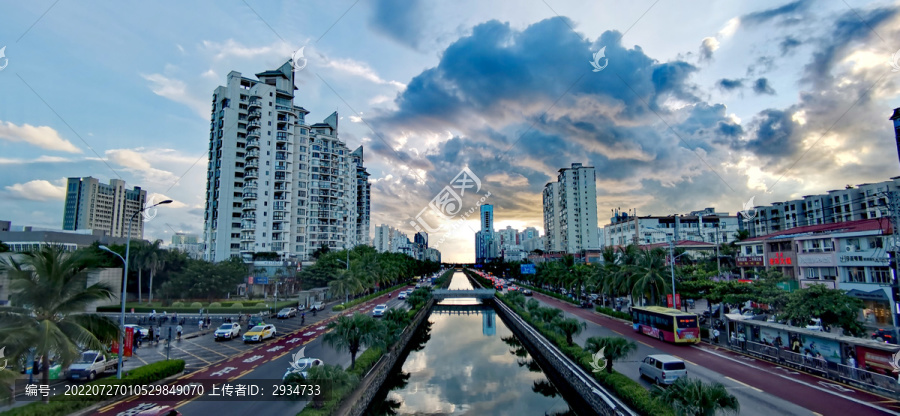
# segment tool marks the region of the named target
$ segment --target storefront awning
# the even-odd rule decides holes
[[[863,300],[878,301],[889,302],[889,299],[883,290],[880,289],[868,292],[856,289],[854,289],[847,292],[847,295],[853,296]]]

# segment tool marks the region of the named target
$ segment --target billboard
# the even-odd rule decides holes
[[[248,284],[261,284],[263,285],[268,284],[268,277],[266,276],[258,277],[251,276],[249,277],[248,278]]]
[[[527,263],[525,264],[521,264],[520,266],[520,270],[521,274],[536,274],[536,269],[534,264]]]

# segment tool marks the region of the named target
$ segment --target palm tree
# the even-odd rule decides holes
[[[344,296],[346,301],[349,297],[349,295],[358,293],[362,289],[362,285],[360,281],[345,270],[343,269],[338,269],[336,278],[328,283],[329,288],[331,292],[338,296]]]
[[[552,326],[553,330],[565,336],[568,345],[573,345],[573,336],[581,333],[586,327],[586,323],[574,318],[557,318],[552,321]]]
[[[60,246],[45,246],[36,251],[23,254],[21,260],[11,257],[0,261],[0,271],[7,273],[12,301],[17,307],[0,312],[0,339],[16,341],[11,346],[12,357],[20,357],[33,347],[37,356],[41,357],[41,365],[46,369],[50,367],[50,356],[55,357],[57,363],[67,368],[78,356],[83,349],[105,350],[106,345],[115,339],[119,330],[117,324],[111,319],[92,313],[84,313],[86,307],[96,301],[113,299],[114,294],[112,288],[102,282],[87,286],[88,265],[93,261],[86,250],[68,252]],[[49,384],[49,371],[43,371],[41,384]]]
[[[544,322],[549,323],[558,318],[562,316],[562,312],[560,309],[548,307],[540,307],[535,310],[533,315],[539,320]]]
[[[603,349],[606,366],[607,373],[613,373],[613,361],[625,358],[637,351],[637,344],[634,342],[621,337],[591,337],[586,340],[585,350],[594,354]]]
[[[147,253],[146,254],[146,265],[150,271],[149,294],[148,299],[148,303],[152,303],[153,285],[153,279],[155,272],[156,272],[164,268],[166,264],[166,254],[160,246],[163,240],[157,240],[150,245],[146,246]]]
[[[666,389],[658,387],[651,392],[653,396],[671,405],[678,415],[691,416],[712,416],[722,413],[729,413],[738,414],[741,409],[737,398],[729,393],[724,385],[717,382],[705,383],[698,379],[682,377]]]
[[[349,317],[341,315],[336,321],[331,322],[328,326],[329,332],[323,336],[323,340],[329,345],[339,351],[348,350],[351,356],[351,369],[355,368],[356,355],[361,347],[383,346],[385,342],[385,338],[384,329],[380,323],[370,316],[356,313]]]
[[[530,299],[526,302],[525,307],[528,309],[529,313],[533,315],[536,310],[540,307],[540,303],[534,299]]]
[[[632,292],[640,295],[643,299],[643,295],[649,291],[651,304],[656,304],[657,299],[663,292],[667,285],[667,269],[665,259],[665,252],[659,248],[651,250],[642,250],[637,258],[637,262],[633,268],[633,288]]]
[[[354,375],[346,371],[340,365],[335,365],[323,364],[323,365],[312,367],[307,371],[307,378],[304,379],[301,374],[294,373],[290,375],[285,379],[284,384],[291,385],[298,385],[309,384],[310,382],[321,383],[328,383],[329,392],[313,398],[312,403],[312,408],[320,408],[328,396],[335,395],[340,397],[356,385],[358,378]]]

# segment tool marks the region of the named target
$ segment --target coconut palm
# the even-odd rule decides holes
[[[637,344],[634,342],[621,337],[591,337],[586,340],[585,346],[585,350],[595,354],[602,349],[606,364],[606,370],[609,374],[613,372],[613,361],[625,358],[637,351]]]
[[[650,250],[642,250],[639,254],[633,267],[633,286],[632,293],[635,293],[642,297],[649,291],[651,304],[655,304],[660,296],[665,290],[667,286],[667,271],[665,253],[662,249],[658,249]]]
[[[566,341],[568,345],[574,345],[573,336],[581,333],[586,327],[586,323],[574,318],[556,318],[551,322],[552,328],[554,331],[566,337]]]
[[[371,316],[356,313],[349,317],[341,315],[336,321],[329,323],[328,328],[331,331],[324,335],[323,340],[329,345],[339,351],[348,350],[351,356],[351,369],[355,369],[355,360],[360,348],[364,346],[368,347],[379,346],[383,346],[385,342],[385,336],[383,326]]]
[[[546,323],[549,323],[558,318],[562,316],[562,312],[560,309],[548,307],[538,307],[532,315],[537,319]]]
[[[658,387],[651,392],[653,396],[671,405],[678,415],[689,416],[712,416],[723,413],[727,414],[732,413],[737,415],[741,409],[737,398],[729,393],[723,384],[713,382],[708,384],[697,379],[682,377],[666,389]]]
[[[533,315],[536,310],[540,307],[540,303],[537,301],[533,299],[529,299],[526,303],[525,305],[529,312],[529,313]]]
[[[147,254],[146,252],[145,263],[150,272],[148,303],[152,303],[153,285],[153,277],[156,272],[166,267],[166,254],[160,246],[163,240],[157,240],[150,245],[146,246]]]
[[[114,295],[111,287],[100,282],[87,287],[88,265],[94,261],[85,249],[70,253],[60,246],[45,246],[36,251],[22,254],[20,260],[13,256],[0,261],[0,272],[7,272],[12,303],[17,306],[0,313],[0,339],[12,341],[5,352],[13,357],[22,357],[31,347],[39,358],[44,369],[49,368],[51,356],[65,368],[78,358],[82,349],[103,350],[118,334],[118,326],[113,320],[93,313],[85,313],[85,308],[93,302],[112,299]],[[49,371],[43,371],[41,384],[49,384]]]
[[[328,283],[329,288],[331,292],[338,296],[343,296],[348,299],[349,295],[358,293],[362,289],[362,285],[359,280],[343,269],[336,270],[337,277]]]
[[[357,385],[358,377],[346,371],[340,365],[335,365],[323,364],[323,365],[312,367],[307,371],[307,376],[305,379],[300,373],[292,373],[284,380],[284,384],[289,385],[307,385],[312,382],[319,384],[327,384],[328,391],[319,396],[314,397],[311,402],[311,407],[316,408],[320,408],[330,395],[341,396]],[[296,399],[303,400],[303,397],[296,397]]]

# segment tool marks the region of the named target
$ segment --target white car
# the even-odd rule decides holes
[[[401,291],[398,295],[398,299],[406,299],[408,294],[407,295],[407,291]]]
[[[314,303],[313,304],[310,309],[311,310],[319,311],[323,310],[325,306],[324,302],[319,301]]]
[[[386,304],[379,304],[374,308],[372,313],[374,317],[383,317],[386,312],[388,308]]]
[[[808,323],[805,328],[808,330],[816,331],[825,332],[825,329],[822,324],[821,319],[817,318],[812,318]]]
[[[639,373],[641,377],[646,377],[652,380],[657,384],[669,384],[673,383],[679,378],[687,375],[686,365],[683,361],[673,356],[664,354],[648,355],[641,363],[639,369]]]
[[[126,324],[125,327],[128,328],[132,328],[134,332],[139,332],[142,339],[148,337],[149,335],[149,329],[138,325],[132,324]]]
[[[319,366],[325,364],[322,360],[310,357],[303,357],[292,363],[283,376],[283,380],[287,379],[288,376],[292,374],[300,374],[304,379],[307,378],[309,368]]]
[[[227,339],[229,340],[234,338],[240,336],[241,327],[240,324],[234,323],[224,323],[215,331],[214,336],[215,340],[223,339]]]

